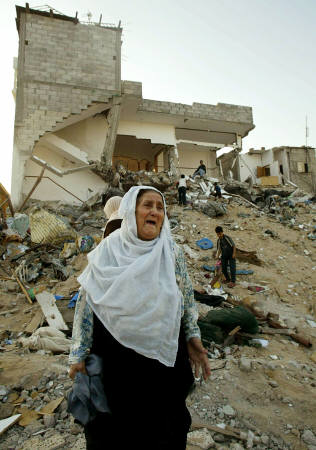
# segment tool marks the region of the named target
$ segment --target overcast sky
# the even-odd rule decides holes
[[[67,15],[74,16],[77,10],[81,21],[88,21],[87,13],[92,12],[92,21],[98,21],[102,12],[102,21],[117,24],[121,19],[123,28],[122,67],[122,79],[143,82],[143,97],[191,104],[195,102],[215,104],[219,102],[251,106],[256,127],[243,142],[244,149],[284,145],[305,146],[305,116],[308,116],[309,132],[308,145],[316,147],[316,0],[162,0],[158,2],[151,0],[50,0],[50,6]],[[13,57],[18,55],[18,35],[15,23],[15,4],[25,6],[25,1],[1,0],[0,11],[0,26],[2,55],[0,92],[1,108],[1,133],[2,155],[0,167],[0,181],[10,191],[10,181],[15,103],[11,92],[13,87]],[[45,4],[40,3],[30,3],[30,8]]]

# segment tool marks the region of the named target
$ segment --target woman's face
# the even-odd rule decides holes
[[[137,230],[138,238],[144,240],[152,240],[159,236],[161,228],[163,223],[164,217],[164,207],[163,200],[160,194],[154,191],[148,191],[143,194],[138,200],[136,206],[136,218]]]

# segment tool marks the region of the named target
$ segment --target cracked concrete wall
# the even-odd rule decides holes
[[[47,132],[53,131],[56,124],[62,122],[71,115],[78,114],[95,102],[107,102],[114,95],[120,94],[121,84],[120,64],[121,60],[121,28],[108,28],[92,25],[85,25],[68,20],[32,13],[27,13],[25,9],[18,7],[19,54],[18,58],[15,127],[11,197],[16,206],[21,200],[22,186],[24,174],[25,164],[39,138]]]

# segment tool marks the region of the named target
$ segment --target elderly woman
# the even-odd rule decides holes
[[[163,195],[153,187],[139,186],[131,188],[122,200],[118,214],[123,218],[121,228],[113,232],[90,253],[88,266],[78,279],[82,287],[77,303],[73,331],[73,341],[70,357],[70,375],[72,379],[78,371],[85,372],[85,359],[89,352],[102,356],[104,369],[103,378],[104,388],[112,414],[100,414],[85,427],[87,449],[120,449],[135,448],[139,450],[185,450],[187,433],[192,420],[184,402],[193,383],[193,378],[190,362],[197,377],[201,368],[205,380],[210,373],[206,349],[202,346],[197,320],[198,315],[194,301],[193,292],[182,251],[172,240]]]

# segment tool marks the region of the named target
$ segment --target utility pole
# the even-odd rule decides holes
[[[308,124],[307,120],[307,116],[306,114],[305,129],[305,145],[307,149],[307,142],[309,134]]]

